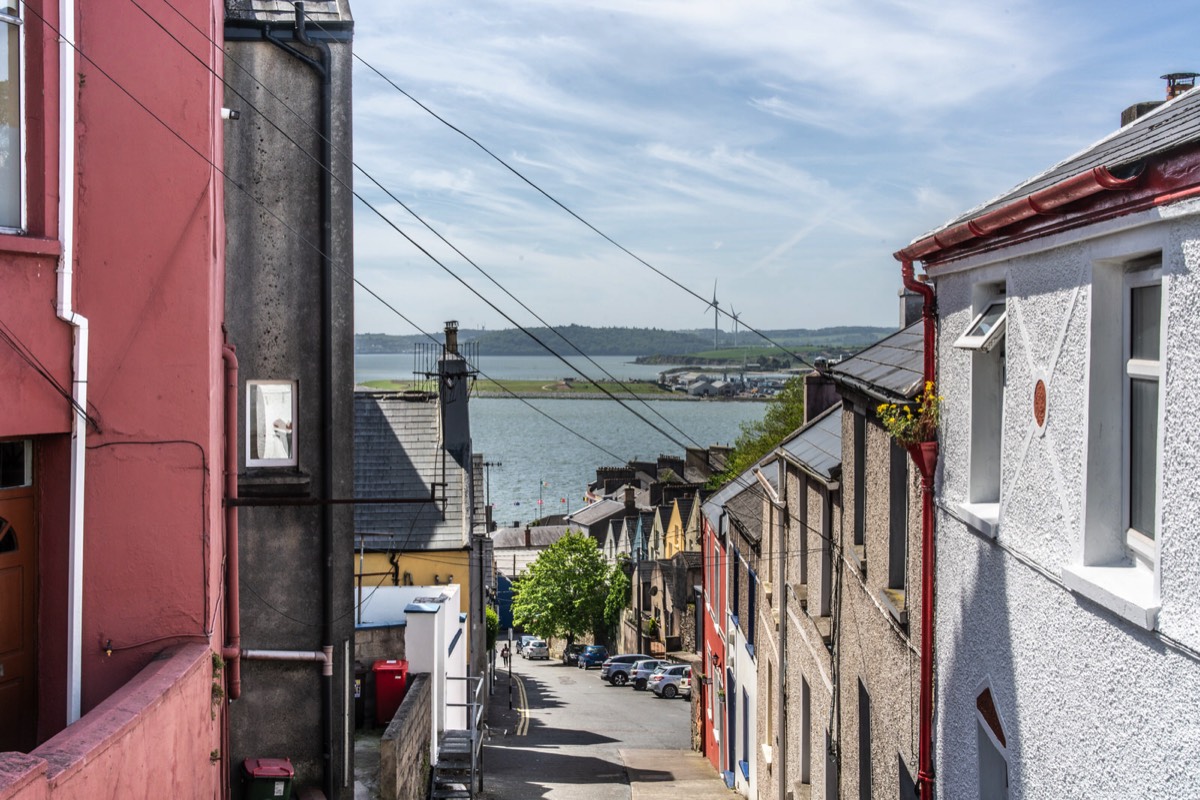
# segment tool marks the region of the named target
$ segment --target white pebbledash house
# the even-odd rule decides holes
[[[895,255],[903,262],[920,261],[936,290],[938,391],[944,397],[936,504],[936,707],[933,774],[940,798],[1200,797],[1200,188],[1200,91],[1189,91],[1159,106],[1093,146],[918,240]]]

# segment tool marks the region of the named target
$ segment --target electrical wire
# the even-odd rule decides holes
[[[629,394],[695,446],[701,445],[637,394],[628,386],[606,370],[565,335],[549,323],[458,248],[332,141],[327,139],[291,107],[238,61],[227,55],[226,59],[239,68],[267,93],[319,137],[330,144],[341,156],[349,158],[352,166],[446,245],[528,313]],[[396,226],[393,222],[331,170],[331,177],[446,272],[545,350],[598,389],[602,393],[631,411],[626,402],[581,370],[486,298]],[[308,152],[265,113],[195,54],[136,0],[129,0],[132,4],[232,92],[257,113],[300,152],[322,168],[315,156]],[[218,44],[205,32],[185,17],[168,0],[164,3],[216,48]],[[634,414],[682,449],[687,447],[634,411]]]

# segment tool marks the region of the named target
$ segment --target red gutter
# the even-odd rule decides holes
[[[1053,214],[1058,208],[1105,190],[1119,190],[1131,188],[1141,175],[1141,167],[1130,178],[1117,178],[1106,167],[1098,166],[959,224],[926,237],[895,253],[894,257],[901,261],[928,260],[929,256],[971,240],[989,235],[1003,228],[1038,215]]]
[[[237,457],[238,427],[238,397],[239,367],[234,346],[226,344],[223,348],[225,383],[225,444],[224,457],[226,594],[226,621],[225,644],[222,653],[225,660],[229,700],[239,700],[241,692],[240,663],[241,656],[240,631],[239,555]]]
[[[934,588],[935,550],[933,516],[933,481],[938,455],[937,440],[913,446],[909,452],[921,475],[922,483],[922,563],[920,668],[918,784],[920,797],[924,800],[933,798],[932,745]],[[904,285],[908,290],[919,293],[923,299],[922,315],[924,324],[923,361],[924,387],[935,383],[935,323],[936,307],[933,288],[915,279],[912,260],[902,260],[902,276]]]

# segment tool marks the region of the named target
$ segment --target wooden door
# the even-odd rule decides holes
[[[32,487],[0,491],[0,752],[11,750],[28,751],[35,745],[36,725],[36,639],[35,635],[37,571],[34,496]]]

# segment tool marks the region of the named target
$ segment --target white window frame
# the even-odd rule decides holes
[[[24,462],[23,471],[23,483],[17,484],[0,486],[0,490],[7,490],[25,488],[33,485],[33,444],[32,439],[22,439],[18,440],[6,440],[3,444],[8,444],[19,443],[23,444],[23,458]]]
[[[1125,530],[1125,543],[1131,558],[1138,564],[1152,570],[1157,562],[1158,546],[1155,538],[1134,528],[1131,523],[1131,483],[1130,462],[1131,408],[1131,385],[1134,380],[1153,381],[1158,384],[1157,421],[1157,434],[1154,484],[1156,488],[1154,516],[1160,516],[1161,506],[1163,431],[1162,362],[1166,339],[1165,289],[1161,265],[1150,269],[1130,270],[1125,276],[1123,291],[1122,324],[1123,360],[1122,401],[1122,441],[1121,464],[1122,498],[1122,524]],[[1132,294],[1134,289],[1159,285],[1161,294],[1160,303],[1159,358],[1153,361],[1132,358]],[[1156,519],[1156,530],[1160,527]]]
[[[245,458],[247,467],[285,467],[298,465],[298,442],[299,425],[298,413],[299,409],[298,400],[299,388],[297,380],[246,380],[246,412],[245,435],[246,441]],[[259,386],[288,386],[291,390],[291,416],[292,428],[290,432],[290,456],[283,458],[253,458],[254,427],[253,422],[256,412],[254,405],[254,388]]]
[[[954,346],[963,349],[990,352],[1004,337],[1006,332],[1007,298],[1005,294],[1001,293],[990,299],[983,307],[981,311],[974,317],[964,333],[955,341]],[[993,324],[990,330],[982,333],[977,332],[984,319],[992,309],[998,305],[1003,306],[1003,310]]]
[[[18,156],[16,187],[19,219],[16,227],[0,225],[0,233],[24,233],[27,229],[27,189],[28,165],[27,161],[26,98],[26,72],[25,68],[26,36],[24,22],[20,15],[22,3],[18,0],[11,0],[12,5],[16,7],[17,15],[0,13],[0,24],[16,26],[17,30],[17,92],[18,100],[17,115],[19,119],[17,148]]]

